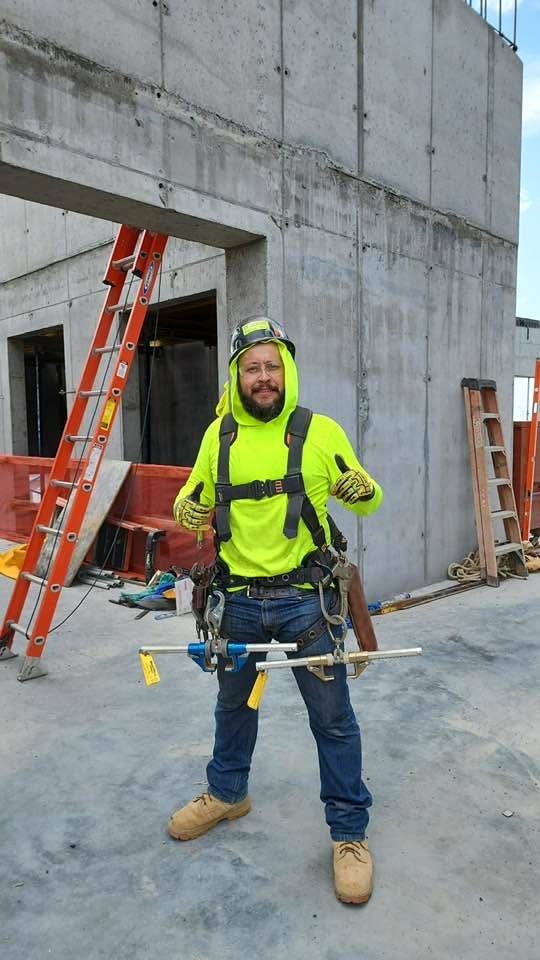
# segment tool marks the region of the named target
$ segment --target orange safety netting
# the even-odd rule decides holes
[[[119,527],[124,546],[121,566],[116,568],[124,575],[144,579],[147,538],[154,530],[165,530],[165,535],[156,541],[154,564],[157,569],[166,570],[172,565],[188,569],[198,560],[210,561],[214,554],[211,533],[206,533],[202,548],[197,548],[195,535],[178,527],[171,515],[172,504],[178,491],[189,475],[191,468],[159,465],[132,464],[127,478],[108,512],[105,523],[111,528],[111,537]],[[53,462],[51,458],[0,455],[0,537],[20,543],[28,541]],[[77,463],[72,461],[67,479],[72,480],[76,477]],[[86,557],[100,564],[94,548]],[[110,560],[105,566],[112,567]]]

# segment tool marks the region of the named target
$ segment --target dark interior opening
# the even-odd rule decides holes
[[[55,457],[67,417],[63,328],[58,326],[37,332],[21,338],[23,343],[28,455],[32,456]]]
[[[215,408],[218,398],[217,331],[216,296],[213,290],[196,296],[155,306],[148,310],[138,346],[138,367],[141,443],[141,462],[189,466],[193,465],[204,431],[215,416]]]

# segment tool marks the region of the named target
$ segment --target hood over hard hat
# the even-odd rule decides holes
[[[244,407],[238,391],[238,359],[243,352],[256,344],[266,342],[275,342],[279,350],[284,369],[285,400],[282,412],[273,420],[268,422],[282,421],[286,422],[298,403],[298,373],[294,358],[294,344],[288,338],[283,327],[268,318],[260,317],[244,321],[236,327],[231,338],[231,356],[229,362],[230,377],[228,382],[224,384],[224,389],[216,408],[218,418],[231,411],[236,421],[247,426],[261,425],[261,422],[248,413]]]
[[[253,316],[243,321],[234,328],[231,336],[229,364],[245,349],[256,344],[274,340],[284,343],[294,358],[295,354],[295,346],[288,336],[283,325],[265,316]]]

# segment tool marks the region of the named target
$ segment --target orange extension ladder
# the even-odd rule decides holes
[[[122,224],[117,235],[103,281],[109,288],[82,375],[29,540],[23,567],[16,581],[0,633],[0,661],[16,656],[12,649],[15,633],[21,633],[28,641],[18,680],[23,681],[45,675],[41,657],[73,552],[132,364],[153,289],[161,267],[167,236]],[[35,575],[39,559],[47,535],[57,539],[58,545],[50,560],[46,578]],[[23,610],[31,584],[39,585],[39,596],[34,608],[33,622],[27,628],[21,623]],[[90,398],[97,398],[97,406],[101,404],[93,432],[86,436],[80,432]],[[122,342],[108,343],[116,316],[124,312],[129,314]],[[120,302],[129,270],[139,279],[133,303]],[[99,385],[98,372],[103,356],[115,354],[108,385]],[[53,526],[59,491],[63,491],[68,500],[60,529]],[[68,470],[76,444],[84,444],[79,461],[78,477],[70,481]]]
[[[531,420],[528,445],[525,490],[522,503],[522,516],[521,536],[523,541],[528,541],[530,536],[531,519],[536,457],[538,425],[538,409],[540,398],[540,358],[536,358],[535,375]]]
[[[516,574],[527,578],[527,573],[519,523],[498,405],[496,383],[490,380],[466,379],[462,380],[473,485],[473,490],[481,575],[491,587],[500,585],[496,558],[506,554],[511,556]],[[502,521],[506,540],[496,542],[493,521]],[[496,489],[499,503],[493,510],[490,500],[490,491]],[[488,475],[487,454],[492,463],[493,475]]]

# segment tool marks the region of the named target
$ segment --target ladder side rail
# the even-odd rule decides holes
[[[538,428],[538,409],[540,398],[540,358],[536,358],[535,369],[535,377],[533,394],[532,413],[529,431],[528,442],[526,474],[525,490],[522,505],[522,516],[521,539],[525,541],[529,540],[530,532],[536,456]]]
[[[471,414],[476,456],[476,464],[480,511],[480,521],[483,533],[483,537],[487,583],[492,586],[498,586],[499,582],[491,516],[491,508],[488,481],[484,432],[482,393],[479,389],[471,389]]]
[[[481,522],[480,503],[480,497],[478,485],[477,470],[477,454],[474,436],[471,403],[470,389],[464,385],[463,389],[465,409],[465,414],[471,471],[475,518],[475,522],[478,542],[479,558],[479,564],[482,577],[485,577],[486,571],[486,566],[484,542],[484,533]]]
[[[80,484],[69,501],[67,518],[62,536],[48,575],[48,583],[29,635],[26,656],[33,658],[41,656],[59,598],[58,585],[63,586],[75,545],[117,413],[122,390],[126,385],[128,374],[136,353],[136,348],[148,308],[149,302],[161,265],[162,256],[168,237],[155,233],[151,238],[151,244],[147,267],[139,283],[136,297],[128,321],[106,398],[97,421],[92,440],[89,442],[90,452]]]

